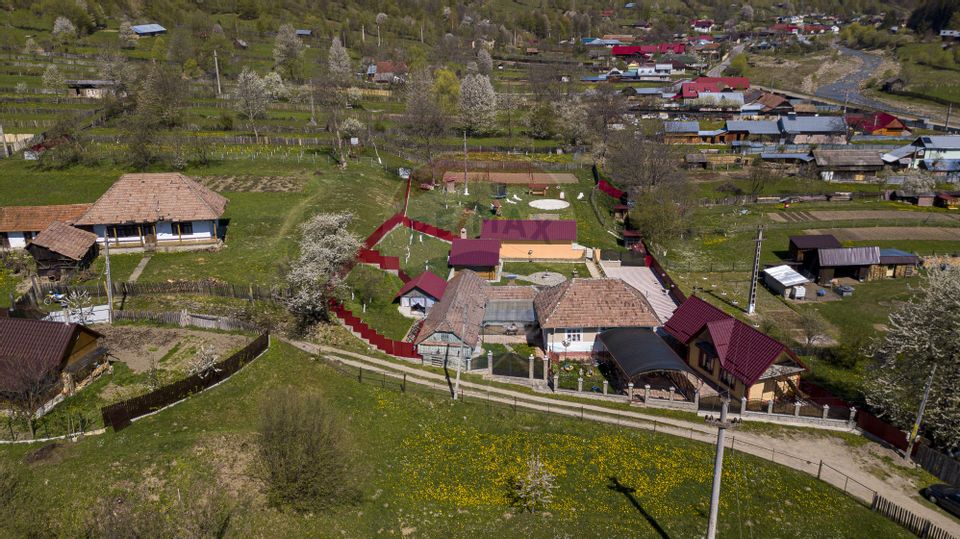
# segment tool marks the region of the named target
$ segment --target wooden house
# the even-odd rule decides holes
[[[629,327],[654,329],[663,324],[643,294],[620,279],[600,278],[574,278],[557,285],[540,290],[534,301],[535,312],[542,332],[542,347],[550,353],[589,359],[595,351],[595,342],[604,329]]]
[[[829,284],[834,278],[849,278],[861,281],[867,281],[876,276],[874,268],[880,268],[880,247],[844,247],[842,248],[825,248],[817,249],[816,256],[806,257],[804,265],[819,284]]]
[[[473,239],[455,238],[452,243],[448,260],[448,264],[456,271],[468,270],[485,279],[490,280],[496,279],[500,268],[500,261],[501,241],[494,239]]]
[[[663,327],[676,341],[682,357],[710,390],[735,400],[742,398],[766,401],[792,397],[798,390],[801,372],[807,370],[794,353],[782,343],[731,316],[696,296],[692,296],[683,303]]]
[[[414,312],[429,313],[430,309],[442,298],[447,285],[445,280],[429,271],[425,271],[405,284],[395,296],[394,301],[399,301],[401,307],[409,309]]]
[[[72,395],[76,382],[84,378],[106,357],[106,349],[100,344],[101,334],[81,324],[16,318],[0,318],[0,402],[21,393],[25,385],[39,387],[52,398],[61,392]]]
[[[486,299],[485,289],[489,286],[480,276],[468,269],[457,273],[447,285],[442,297],[430,310],[414,342],[420,355],[429,364],[454,368],[460,363],[461,368],[466,368],[466,363],[469,358],[479,355],[482,350],[481,335]]]
[[[844,149],[833,149],[829,150],[815,149],[812,153],[821,179],[830,182],[861,182],[874,180],[879,172],[883,170],[884,162],[881,156],[882,151],[872,150]]]
[[[97,236],[91,232],[79,229],[61,222],[54,222],[45,229],[28,244],[26,249],[36,261],[37,271],[40,276],[57,279],[68,272],[87,268],[96,257],[98,253]]]

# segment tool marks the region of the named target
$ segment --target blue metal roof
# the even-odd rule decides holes
[[[780,135],[780,127],[776,121],[755,121],[733,120],[726,121],[726,129],[731,132],[746,132],[752,135]]]
[[[311,36],[312,34],[312,30],[304,29],[298,29],[295,31],[297,36]]]
[[[946,159],[942,160],[934,159],[923,159],[923,166],[928,170],[943,172],[953,172],[960,171],[960,160],[950,160]]]
[[[166,32],[166,29],[162,26],[155,23],[150,23],[152,24],[136,25],[130,28],[137,34],[157,33]]]
[[[783,131],[787,133],[797,134],[818,133],[846,133],[847,127],[844,118],[837,116],[783,116],[778,120]]]
[[[664,129],[666,133],[697,133],[699,129],[699,121],[669,121],[664,123]]]

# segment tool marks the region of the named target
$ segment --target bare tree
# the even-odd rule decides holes
[[[657,138],[639,130],[623,129],[615,132],[609,137],[606,155],[606,169],[618,184],[635,192],[654,189],[667,184],[678,184],[686,181],[685,171],[680,167],[681,156],[675,146],[662,143]]]
[[[46,401],[53,396],[60,378],[59,373],[59,364],[30,357],[22,357],[6,356],[0,358],[0,401],[6,401],[12,405],[16,414],[20,416],[29,427],[31,438],[35,438],[35,414]]]
[[[817,311],[813,309],[805,309],[799,312],[799,328],[804,341],[804,346],[808,349],[814,345],[826,333],[826,325]]]
[[[264,80],[253,71],[245,66],[238,78],[233,94],[234,105],[239,113],[246,117],[251,128],[254,132],[256,141],[259,142],[259,136],[256,119],[264,114],[270,100]]]
[[[286,282],[292,293],[286,300],[288,308],[300,318],[300,322],[305,325],[326,318],[328,310],[328,301],[341,290],[343,282],[343,269],[353,261],[361,245],[360,239],[347,229],[354,218],[351,213],[318,214],[301,226],[300,253],[286,277]]]
[[[873,346],[874,364],[867,370],[866,397],[868,403],[903,429],[909,427],[915,419],[924,389],[933,369],[937,369],[933,378],[929,398],[923,419],[925,434],[941,447],[957,447],[960,443],[960,401],[955,390],[960,384],[960,364],[956,359],[960,354],[960,278],[960,269],[950,267],[946,269],[932,269],[917,288],[909,302],[903,303],[890,314],[887,332]]]
[[[93,319],[94,306],[92,300],[87,292],[82,290],[79,291],[75,290],[68,293],[65,300],[66,304],[66,309],[69,321],[85,325],[91,323]]]
[[[198,375],[201,379],[212,373],[219,372],[217,365],[219,358],[212,347],[205,345],[201,345],[194,357],[190,361],[188,365],[188,373],[191,375]]]
[[[521,508],[532,513],[552,502],[555,485],[555,476],[547,470],[538,454],[533,454],[527,461],[527,468],[525,474],[518,478],[515,485],[514,494],[517,501]]]

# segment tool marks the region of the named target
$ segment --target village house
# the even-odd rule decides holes
[[[470,270],[486,280],[496,280],[500,271],[500,261],[501,241],[494,239],[477,239],[455,238],[452,243],[448,263],[455,271]]]
[[[882,112],[876,112],[874,113],[853,113],[845,115],[845,120],[848,126],[856,133],[871,135],[892,136],[896,137],[910,135],[909,131],[904,123],[896,117],[888,113]]]
[[[204,249],[220,245],[220,236],[223,231],[218,222],[229,202],[226,198],[180,173],[141,173],[122,175],[74,224],[79,227],[91,229],[97,236],[100,244],[110,241],[110,248],[138,250],[147,249],[169,250]]]
[[[794,353],[785,345],[722,311],[696,296],[691,296],[679,307],[663,328],[675,339],[681,356],[704,383],[698,390],[702,394],[716,393],[737,401],[742,398],[766,401],[790,398],[798,391],[801,372],[807,370]]]
[[[945,192],[942,191],[935,194],[934,206],[953,210],[960,209],[960,192]]]
[[[715,22],[710,19],[696,19],[691,22],[691,27],[695,32],[702,33],[710,33],[714,31],[715,26]]]
[[[804,285],[811,281],[786,264],[763,269],[763,283],[775,294],[788,299],[803,299],[806,295],[806,289]]]
[[[97,238],[95,234],[74,227],[58,221],[51,224],[32,240],[26,248],[36,262],[37,274],[43,277],[58,279],[66,272],[88,268],[98,253]]]
[[[372,73],[368,69],[368,76],[372,75],[373,83],[392,84],[402,83],[408,71],[407,65],[403,62],[387,61],[379,61],[372,65],[373,69]]]
[[[883,157],[884,161],[904,165],[912,169],[924,169],[939,175],[953,175],[960,170],[960,135],[948,135],[944,136],[920,136],[910,144],[886,153]]]
[[[61,392],[69,395],[74,392],[76,383],[83,380],[100,363],[105,360],[107,350],[100,344],[101,334],[81,324],[17,318],[0,318],[0,402],[4,401],[4,396],[22,392],[25,384],[32,385],[50,393],[44,398],[52,398]]]
[[[780,117],[779,122],[780,129],[788,143],[795,144],[847,144],[847,126],[842,117],[834,116],[799,116],[792,114]]]
[[[461,367],[466,368],[466,360],[480,354],[482,348],[481,335],[486,299],[486,289],[489,285],[477,274],[468,270],[459,272],[448,282],[442,298],[430,309],[414,342],[418,352],[427,363],[441,366],[461,362]]]
[[[73,223],[91,208],[91,204],[69,204],[67,205],[30,206],[16,206],[0,207],[0,249],[24,249],[31,240],[54,222]]]
[[[726,120],[725,128],[731,140],[736,141],[763,142],[780,142],[782,136],[778,122],[773,120]]]
[[[832,182],[862,182],[875,180],[879,172],[883,170],[884,164],[880,151],[874,150],[844,149],[833,149],[829,150],[815,149],[813,154],[821,180]]]
[[[68,96],[72,97],[83,98],[101,99],[114,94],[118,82],[110,80],[67,80],[66,85],[68,89]]]
[[[501,241],[500,260],[575,260],[585,257],[585,247],[576,244],[577,234],[576,220],[483,220],[480,238],[487,240],[497,240]]]
[[[445,280],[429,271],[425,271],[418,276],[405,283],[395,296],[394,301],[399,301],[401,308],[407,310],[411,313],[417,313],[428,314],[435,303],[443,297],[447,284]]]
[[[598,278],[574,278],[557,285],[540,290],[534,301],[534,308],[541,331],[541,346],[551,354],[561,354],[565,357],[589,358],[596,350],[595,344],[598,336],[607,328],[656,328],[663,324],[643,294],[620,279]]]

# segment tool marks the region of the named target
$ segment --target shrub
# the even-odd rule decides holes
[[[268,396],[263,404],[260,427],[260,455],[266,478],[269,498],[272,504],[300,511],[314,511],[356,501],[359,493],[353,448],[347,434],[326,402],[318,395],[280,389]]]

